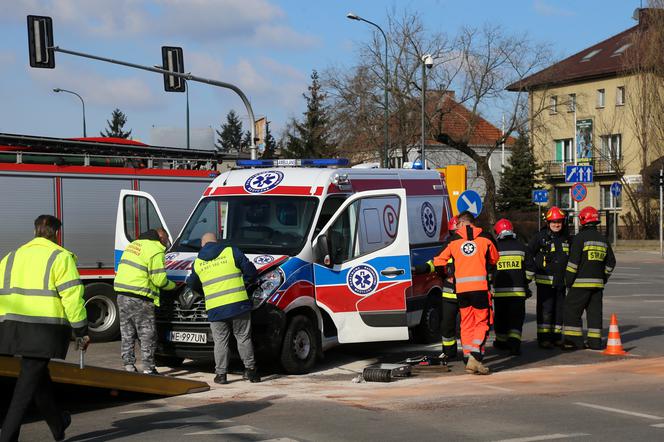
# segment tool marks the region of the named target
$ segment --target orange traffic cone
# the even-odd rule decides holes
[[[615,313],[613,313],[611,317],[607,343],[607,346],[603,354],[608,355],[627,355],[628,353],[624,351],[621,341],[617,320]]]

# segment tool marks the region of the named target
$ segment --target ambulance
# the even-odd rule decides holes
[[[279,362],[286,373],[297,374],[309,372],[325,351],[336,344],[407,340],[413,336],[426,343],[440,340],[440,310],[442,283],[437,274],[412,276],[411,266],[427,261],[440,252],[452,211],[444,178],[438,171],[426,170],[348,168],[345,159],[296,160],[254,160],[238,161],[239,168],[222,173],[207,187],[181,231],[165,254],[168,278],[181,284],[172,292],[164,293],[157,314],[158,342],[157,355],[160,363],[171,366],[181,363],[184,358],[207,359],[213,356],[213,343],[202,294],[194,292],[184,284],[199,250],[201,235],[212,231],[221,242],[240,248],[257,267],[260,278],[247,290],[253,303],[252,319],[253,340],[257,353],[267,360]],[[151,228],[163,227],[171,234],[154,198],[144,191],[122,190],[118,204],[115,254],[117,262],[130,240],[128,233],[139,219]]]

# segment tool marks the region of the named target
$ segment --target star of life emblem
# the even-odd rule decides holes
[[[284,178],[284,174],[279,171],[266,171],[257,173],[251,176],[245,181],[244,188],[248,193],[262,193],[275,188]]]
[[[350,270],[347,277],[347,285],[353,292],[359,295],[366,295],[372,293],[378,285],[378,275],[375,269],[370,266],[362,264],[357,266]]]
[[[465,241],[461,246],[461,251],[464,256],[472,256],[476,253],[477,249],[477,247],[474,241]]]

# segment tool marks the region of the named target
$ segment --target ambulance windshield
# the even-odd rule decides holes
[[[307,238],[316,210],[318,199],[310,197],[276,196],[225,196],[206,198],[201,201],[171,250],[183,252],[196,252],[200,250],[200,242],[202,235],[208,232],[215,233],[219,241],[237,247],[243,252],[249,254],[269,254],[294,256],[300,252]]]

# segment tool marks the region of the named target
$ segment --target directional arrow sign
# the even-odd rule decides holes
[[[478,216],[482,209],[482,201],[480,195],[476,192],[472,190],[465,190],[460,196],[457,201],[457,208],[459,213],[466,211],[472,213],[475,217]]]
[[[567,165],[565,173],[565,181],[568,183],[572,183],[576,182],[583,183],[593,183],[593,165],[577,165],[579,166]]]

